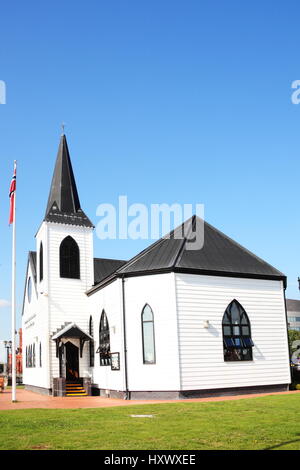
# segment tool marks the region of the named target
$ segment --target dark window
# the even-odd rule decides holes
[[[142,332],[143,354],[143,360],[144,364],[153,364],[156,362],[155,355],[155,348],[154,325],[154,318],[152,310],[150,306],[146,304],[142,312]]]
[[[39,366],[42,367],[42,346],[40,341],[39,350]]]
[[[91,339],[89,343],[90,347],[89,349],[90,355],[90,367],[94,367],[94,341],[92,340]],[[93,325],[93,321],[92,316],[90,316],[89,325],[89,332],[90,336],[94,337]]]
[[[39,275],[40,283],[43,279],[43,245],[41,242],[40,246],[39,259]]]
[[[234,299],[228,306],[224,314],[222,323],[224,350],[224,361],[248,361],[252,360],[252,348],[254,345],[251,336],[251,328],[249,319],[243,307]]]
[[[36,366],[35,359],[35,344],[33,344],[33,348],[32,359],[32,367],[35,367]]]
[[[80,260],[79,247],[75,241],[72,237],[68,236],[62,242],[60,246],[60,277],[67,278],[80,279]]]
[[[111,364],[110,349],[110,338],[109,325],[105,311],[103,310],[100,321],[99,332],[99,349],[100,365],[102,366],[106,366]]]
[[[29,368],[32,367],[32,347],[33,346],[29,345],[28,350],[28,366]]]
[[[29,277],[27,285],[27,296],[29,304],[31,302],[32,292],[32,284],[31,277]]]

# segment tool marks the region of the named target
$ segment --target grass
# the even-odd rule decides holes
[[[287,449],[300,450],[300,395],[279,395],[264,397],[221,402],[191,403],[186,402],[166,404],[128,406],[123,407],[88,409],[35,409],[0,411],[0,450],[39,449],[71,450],[75,449],[86,450],[94,449],[117,450],[133,450],[137,449],[150,450],[190,450]],[[154,418],[132,418],[130,414],[153,414]]]
[[[18,385],[17,384],[16,389],[24,389],[25,388],[24,385]],[[7,386],[6,388],[7,390],[11,390],[12,388],[12,386]]]

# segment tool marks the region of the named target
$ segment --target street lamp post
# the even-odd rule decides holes
[[[9,350],[11,350],[12,346],[12,341],[4,341],[4,347],[6,348],[7,352],[7,371],[8,379],[10,374],[9,359]]]

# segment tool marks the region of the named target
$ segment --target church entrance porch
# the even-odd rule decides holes
[[[66,370],[65,372],[66,380],[71,382],[78,381],[79,377],[79,348],[72,343],[68,341],[64,346],[65,348],[65,364]]]
[[[92,341],[91,336],[86,333],[73,323],[66,323],[51,337],[56,343],[56,356],[59,361],[59,377],[53,378],[53,396],[84,396],[91,395],[91,377],[80,377],[80,359],[82,358],[84,345],[86,341]]]

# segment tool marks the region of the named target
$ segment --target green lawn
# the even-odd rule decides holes
[[[300,449],[300,395],[279,395],[234,401],[207,403],[178,403],[108,408],[64,410],[47,410],[43,409],[0,411],[0,449],[81,449],[132,450],[137,449],[154,450],[241,449]],[[130,414],[153,414],[154,418],[132,418]]]

